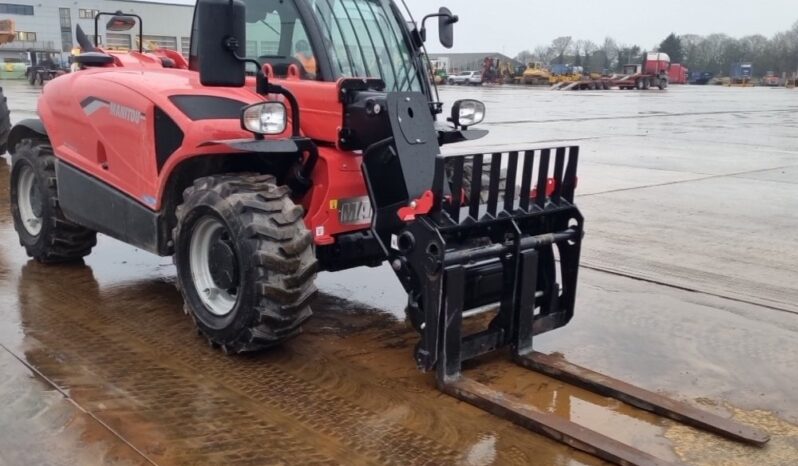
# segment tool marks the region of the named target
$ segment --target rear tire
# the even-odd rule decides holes
[[[487,203],[489,195],[490,171],[490,156],[483,159],[480,199],[481,203]],[[467,160],[463,168],[463,179],[462,188],[464,192],[465,203],[468,203],[471,190],[473,174],[473,163]],[[502,168],[500,172],[500,179],[499,183],[500,197],[503,201],[503,193],[507,184],[507,168]],[[520,186],[516,185],[515,198],[520,197]],[[449,177],[453,172],[453,165],[449,169]]]
[[[184,192],[184,203],[177,208],[177,225],[174,231],[175,253],[179,288],[184,298],[186,312],[191,315],[199,330],[211,344],[231,353],[255,351],[277,345],[299,334],[303,322],[311,316],[310,302],[317,292],[314,283],[317,267],[311,235],[304,224],[302,208],[291,201],[289,189],[277,185],[273,175],[236,174],[201,178]]]
[[[13,151],[10,191],[11,209],[15,229],[18,233],[21,245],[24,246],[28,255],[40,262],[51,263],[76,261],[88,255],[96,244],[96,233],[66,219],[59,206],[55,168],[56,160],[48,141],[25,139],[19,143]]]

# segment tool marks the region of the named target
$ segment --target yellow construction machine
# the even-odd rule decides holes
[[[582,66],[577,66],[560,64],[556,64],[551,66],[551,75],[548,81],[548,84],[553,85],[564,83],[580,82],[583,78],[584,70]]]
[[[550,71],[540,62],[530,62],[521,77],[521,83],[529,85],[544,85],[548,84],[551,77]]]

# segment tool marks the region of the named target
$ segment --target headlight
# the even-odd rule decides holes
[[[457,127],[467,127],[475,125],[483,121],[485,116],[485,104],[476,100],[467,99],[456,101],[452,108],[452,115],[451,120]]]
[[[243,108],[241,120],[242,128],[254,133],[261,134],[280,134],[285,130],[287,123],[287,116],[286,107],[280,102],[262,102]]]

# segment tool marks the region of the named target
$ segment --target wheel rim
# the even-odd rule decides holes
[[[20,170],[19,179],[17,190],[17,203],[20,219],[23,226],[27,233],[32,236],[38,236],[42,228],[42,210],[41,197],[37,188],[36,183],[35,175],[32,169],[28,165],[23,165]]]
[[[200,299],[210,313],[219,317],[229,315],[235,306],[238,294],[238,283],[237,260],[227,228],[221,221],[214,217],[206,216],[199,220],[193,230],[189,248],[189,257],[192,280]]]

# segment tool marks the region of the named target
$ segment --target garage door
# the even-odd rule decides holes
[[[184,57],[188,58],[190,54],[190,37],[182,37],[181,40],[181,52]]]
[[[144,35],[145,47],[146,48],[148,42],[154,43],[161,48],[165,48],[177,51],[177,41],[176,37],[164,36]]]
[[[106,33],[106,46],[112,49],[117,50],[130,50],[132,42],[130,34]]]

